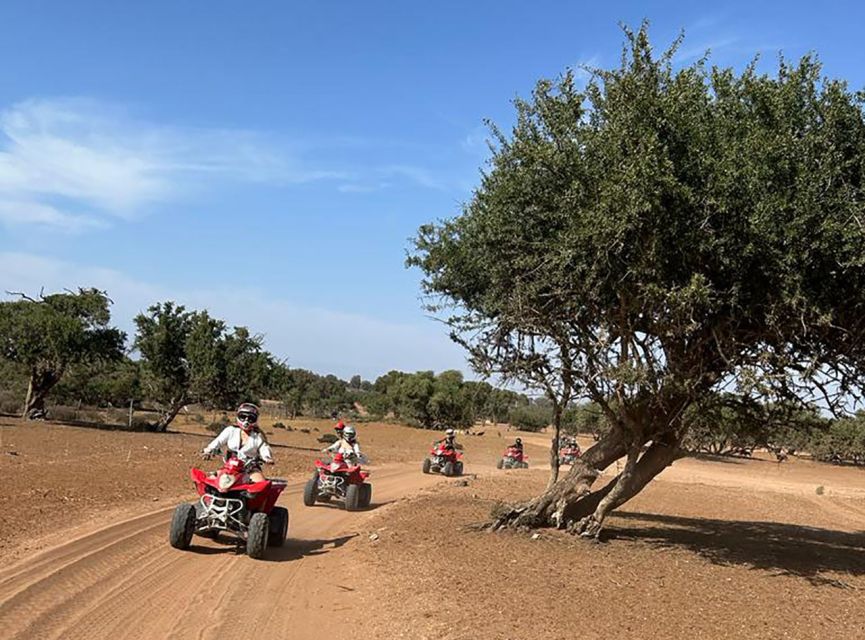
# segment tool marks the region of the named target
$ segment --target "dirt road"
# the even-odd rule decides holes
[[[304,639],[320,636],[322,628],[338,619],[340,611],[351,607],[351,596],[359,587],[341,580],[342,569],[351,561],[351,551],[339,548],[360,531],[370,514],[350,513],[331,505],[303,508],[300,497],[302,481],[291,483],[280,502],[290,510],[289,538],[282,549],[269,549],[265,560],[259,562],[235,553],[234,547],[195,537],[193,550],[182,552],[169,547],[166,537],[172,506],[121,521],[46,550],[0,571],[0,619],[5,639],[87,638],[92,639],[219,638],[242,632],[243,637]],[[397,464],[378,469],[373,475],[373,507],[380,506],[443,480],[440,476],[423,476],[415,465]]]

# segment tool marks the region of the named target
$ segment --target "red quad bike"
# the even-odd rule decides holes
[[[425,474],[433,472],[437,473],[439,472],[448,477],[462,475],[463,469],[462,454],[455,449],[449,449],[442,443],[434,442],[429,456],[424,460],[422,469]]]
[[[564,445],[559,451],[559,464],[561,465],[566,464],[571,465],[575,463],[577,459],[581,457],[581,450],[578,444],[574,443],[572,444]]]
[[[189,548],[193,534],[211,538],[216,538],[221,531],[236,537],[240,545],[245,544],[246,552],[251,558],[262,558],[268,546],[281,547],[287,536],[289,517],[287,508],[275,506],[279,496],[286,487],[285,480],[271,479],[255,483],[248,482],[247,472],[260,464],[261,460],[252,460],[245,463],[235,456],[226,456],[223,467],[214,473],[208,474],[197,468],[191,468],[190,474],[200,498],[196,504],[186,503],[177,506],[172,519],[169,539],[172,547],[185,550]]]
[[[529,457],[524,455],[523,451],[516,447],[511,446],[507,448],[501,459],[497,462],[497,469],[504,469],[528,468],[528,464],[526,461]]]
[[[372,492],[372,486],[366,481],[370,474],[361,470],[361,465],[348,463],[342,453],[336,453],[329,464],[316,459],[315,465],[318,472],[316,476],[307,481],[303,494],[303,501],[306,506],[312,506],[317,502],[329,503],[332,498],[343,500],[345,511],[356,511],[370,507]]]

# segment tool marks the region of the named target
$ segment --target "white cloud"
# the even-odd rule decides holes
[[[676,53],[673,60],[678,63],[684,63],[699,59],[707,53],[712,54],[729,48],[737,44],[741,40],[736,37],[724,37],[702,42],[692,46],[680,48]]]
[[[287,300],[275,299],[266,293],[247,289],[175,290],[141,281],[112,269],[75,264],[26,253],[0,252],[0,291],[12,290],[36,293],[44,286],[46,292],[87,285],[106,290],[113,301],[112,315],[116,325],[133,335],[132,317],[157,301],[172,300],[195,309],[206,309],[232,326],[242,325],[265,335],[266,348],[278,357],[287,357],[291,366],[308,368],[321,373],[334,373],[344,378],[359,373],[369,380],[393,368],[409,371],[428,369],[439,370],[451,368],[466,370],[464,353],[447,338],[444,328],[428,319],[415,323],[400,323],[369,316],[299,305]]]
[[[418,166],[402,164],[394,164],[382,168],[378,170],[381,175],[387,177],[399,177],[404,178],[417,185],[423,187],[436,190],[445,190],[449,187],[445,182],[436,176],[432,171]]]
[[[61,211],[54,207],[36,202],[20,201],[5,201],[0,198],[0,224],[5,224],[10,226],[23,225],[30,225],[55,229],[75,233],[88,229],[99,228],[105,226],[100,220],[84,215],[78,215]]]
[[[105,222],[113,218],[130,219],[155,205],[188,196],[194,189],[211,183],[216,175],[220,180],[290,184],[345,177],[342,173],[302,167],[255,132],[206,129],[184,129],[161,126],[134,118],[124,111],[92,101],[77,99],[60,100],[32,100],[18,103],[0,114],[0,222],[8,225],[32,223],[68,231],[78,231],[94,225],[89,221]]]

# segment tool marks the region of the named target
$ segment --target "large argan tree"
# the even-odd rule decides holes
[[[679,69],[673,63],[678,42],[659,56],[652,52],[645,23],[638,32],[628,31],[619,68],[592,71],[592,79],[580,90],[570,72],[555,82],[540,81],[529,100],[516,101],[517,121],[509,135],[493,128],[494,146],[490,166],[461,216],[421,228],[408,263],[422,268],[429,303],[450,325],[453,338],[466,347],[477,369],[521,378],[521,369],[541,367],[567,377],[575,392],[600,406],[611,427],[571,470],[536,499],[499,514],[491,526],[559,526],[590,537],[598,534],[608,513],[632,497],[677,457],[695,407],[722,391],[766,399],[783,398],[835,408],[861,388],[865,359],[865,120],[862,94],[851,93],[842,81],[821,78],[821,66],[809,55],[794,65],[782,60],[773,74],[761,74],[753,63],[741,72],[709,66],[705,59]],[[622,472],[602,489],[593,485],[603,469],[624,457]]]
[[[25,367],[29,378],[23,413],[25,419],[45,416],[45,401],[50,391],[61,379],[69,367],[77,364],[92,365],[121,360],[126,334],[110,326],[110,301],[105,293],[96,289],[80,289],[33,298],[23,294],[17,294],[17,300],[0,302],[0,356]]]

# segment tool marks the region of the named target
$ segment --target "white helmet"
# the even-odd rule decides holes
[[[353,426],[345,426],[342,432],[343,433],[343,437],[346,441],[351,442],[355,441],[356,435],[356,430]]]
[[[450,428],[445,431],[446,436],[450,437],[454,437],[455,435],[455,430],[451,428]]]

